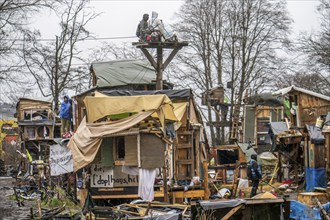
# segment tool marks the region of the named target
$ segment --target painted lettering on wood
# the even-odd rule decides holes
[[[126,174],[121,172],[121,167],[113,167],[115,168],[99,165],[101,164],[93,164],[91,168],[91,177],[90,181],[91,187],[96,187],[94,188],[103,187],[123,187],[134,186],[138,186],[138,176]]]

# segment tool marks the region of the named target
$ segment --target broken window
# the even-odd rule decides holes
[[[35,138],[36,136],[35,131],[35,127],[28,127],[24,128],[26,129],[26,134],[28,138]]]
[[[235,164],[238,159],[239,161],[239,150],[237,149],[230,149],[226,150],[218,150],[217,153],[218,158],[218,162],[220,165],[229,164]]]
[[[48,110],[46,109],[32,110],[33,109],[29,110],[25,110],[24,113],[24,120],[32,120],[30,121],[37,120],[49,120],[48,115]]]
[[[116,150],[116,159],[120,160],[124,160],[125,158],[125,141],[124,137],[117,137],[115,138]]]

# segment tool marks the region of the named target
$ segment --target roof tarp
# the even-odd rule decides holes
[[[147,95],[145,96],[133,96],[117,97],[111,96],[99,97],[95,97],[87,96],[84,100],[87,112],[88,122],[94,122],[106,116],[124,113],[135,113],[145,111],[157,111],[158,116],[162,123],[166,119],[168,120],[177,121],[176,117],[173,110],[173,106],[171,100],[165,95]]]
[[[181,126],[180,120],[181,121],[183,117],[187,110],[188,102],[179,102],[177,103],[172,103],[172,104],[174,108],[174,113],[178,121],[175,131],[176,130]],[[104,94],[97,91],[96,90],[94,98],[95,97],[108,97],[108,96]],[[158,117],[156,111],[152,116],[154,117]]]
[[[210,201],[201,201],[199,202],[201,207],[205,210],[212,210],[226,208],[232,208],[242,204],[246,204],[247,202],[246,200],[240,199],[228,199],[230,200],[226,200]]]
[[[243,152],[245,156],[247,162],[248,161],[251,159],[251,155],[256,154],[257,154],[255,150],[251,147],[249,143],[237,143],[237,144]],[[261,160],[258,156],[258,163],[261,163]]]
[[[92,63],[92,69],[97,79],[97,87],[110,86],[119,86],[131,84],[150,84],[156,80],[156,74],[154,68],[152,68],[148,62],[140,60],[115,60],[117,61],[104,62],[100,62]]]
[[[257,94],[249,97],[248,96],[247,101],[249,105],[262,106],[283,106],[283,97],[281,96],[270,93],[260,93],[262,94]]]
[[[272,133],[276,136],[282,134],[286,134],[284,133],[290,130],[289,128],[288,128],[286,123],[284,122],[270,122],[270,129]]]
[[[129,90],[117,90],[100,88],[96,88],[97,91],[109,96],[130,96],[147,95],[151,95],[164,94],[168,96],[172,101],[175,99],[188,99],[192,96],[191,91],[190,89],[176,90]]]
[[[123,119],[116,121],[109,121],[100,123],[96,123],[88,124],[85,118],[83,119],[76,132],[75,132],[67,146],[71,149],[73,157],[74,163],[74,172],[88,165],[94,160],[97,153],[102,142],[103,137],[109,136],[116,133],[127,130],[138,123],[151,115],[154,111],[145,111]]]
[[[319,128],[313,125],[306,125],[306,128],[307,130],[312,144],[319,144],[321,145],[325,143],[325,138],[323,134],[322,133],[322,129]]]

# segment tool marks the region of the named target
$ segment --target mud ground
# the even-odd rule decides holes
[[[14,193],[13,188],[14,179],[10,177],[0,177],[0,220],[14,220],[29,219],[28,216],[30,212],[30,207],[36,207],[36,203],[32,201],[28,201],[24,202],[24,206],[19,207],[16,201],[15,200],[10,198]],[[36,208],[33,209],[36,210]]]

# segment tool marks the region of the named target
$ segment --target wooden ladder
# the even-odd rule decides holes
[[[181,130],[180,128],[177,132],[177,140],[175,148],[175,163],[176,165],[175,176],[177,180],[180,179],[180,180],[184,179],[191,180],[194,175],[194,169],[195,171],[194,162],[193,135],[193,131]]]
[[[231,140],[237,140],[238,138],[238,128],[239,120],[240,106],[239,104],[235,104],[234,109],[234,114],[233,116],[230,137]]]

